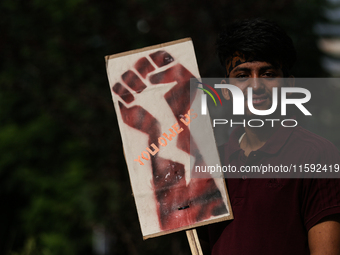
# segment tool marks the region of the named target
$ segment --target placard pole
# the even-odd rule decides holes
[[[190,247],[192,255],[203,255],[203,254],[200,243],[198,237],[196,229],[190,229],[192,230],[187,230],[186,233]]]

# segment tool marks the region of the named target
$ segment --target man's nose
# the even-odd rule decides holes
[[[250,83],[249,87],[252,87],[253,91],[255,91],[262,90],[263,88],[263,83],[260,78],[254,77],[253,76],[250,80]]]

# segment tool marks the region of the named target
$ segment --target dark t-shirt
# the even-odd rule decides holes
[[[214,224],[207,226],[213,255],[224,254],[230,255],[249,254],[255,255],[277,254],[309,254],[308,241],[308,230],[326,216],[340,213],[340,179],[286,179],[282,178],[262,179],[252,179],[250,174],[242,174],[242,178],[228,179],[226,181],[235,220]],[[245,165],[268,164],[276,165],[285,164],[294,164],[298,165],[307,163],[320,164],[340,164],[339,152],[334,145],[327,140],[300,127],[292,128],[286,128],[280,127],[263,147],[246,157],[243,150],[239,146],[239,138],[245,131],[240,128],[235,130],[230,137],[229,142],[225,144],[221,161],[225,165],[234,165],[238,167]]]

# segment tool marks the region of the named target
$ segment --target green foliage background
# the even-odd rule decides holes
[[[117,0],[113,1],[95,0],[1,0],[0,40],[1,58],[0,67],[0,187],[1,208],[0,213],[0,254],[13,255],[51,255],[96,254],[93,249],[93,233],[97,228],[105,232],[107,243],[106,254],[190,254],[185,234],[179,233],[144,241],[143,242],[122,150],[121,140],[112,103],[103,56],[192,36],[202,77],[216,77],[224,75],[214,53],[214,44],[216,33],[224,23],[239,18],[248,18],[261,16],[274,19],[285,28],[295,41],[299,54],[295,75],[301,77],[313,77],[326,75],[319,64],[320,53],[315,44],[316,37],[313,33],[313,26],[320,16],[321,1],[283,1],[279,0],[239,1],[185,1]],[[138,21],[145,25],[141,32],[137,27]]]

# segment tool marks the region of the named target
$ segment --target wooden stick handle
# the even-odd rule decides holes
[[[203,254],[200,243],[198,237],[196,229],[190,229],[192,230],[187,230],[186,233],[190,247],[192,255],[203,255]]]

